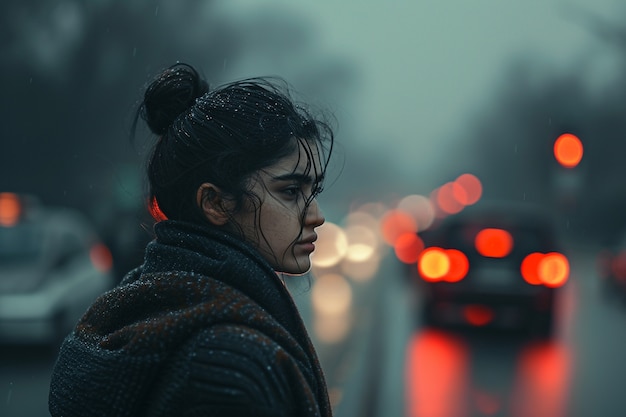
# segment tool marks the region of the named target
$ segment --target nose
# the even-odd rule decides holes
[[[325,219],[317,201],[317,199],[313,199],[307,210],[306,217],[306,224],[315,227],[321,226],[325,221]]]

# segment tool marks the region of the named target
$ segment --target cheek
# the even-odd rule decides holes
[[[261,226],[258,214],[253,211],[238,212],[234,217],[234,221],[233,232],[242,233],[245,240],[257,246],[260,239],[259,227]]]
[[[269,241],[282,246],[285,246],[295,240],[300,231],[300,221],[298,215],[292,211],[282,207],[279,209],[273,210],[271,214],[267,212],[259,218],[263,234],[267,237]]]

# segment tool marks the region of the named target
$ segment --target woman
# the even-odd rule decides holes
[[[148,165],[151,209],[158,222],[154,225],[155,239],[147,247],[143,265],[127,274],[120,285],[97,299],[63,343],[50,381],[49,408],[52,416],[331,416],[326,385],[316,354],[295,305],[277,273],[302,274],[309,270],[316,234],[314,230],[325,222],[316,201],[333,146],[332,130],[297,106],[274,83],[263,79],[248,79],[211,90],[192,67],[181,63],[167,69],[148,86],[139,113],[158,138]]]

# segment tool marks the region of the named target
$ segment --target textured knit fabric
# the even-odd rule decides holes
[[[331,415],[326,386],[319,362],[293,300],[279,277],[254,249],[233,237],[214,230],[182,222],[166,221],[155,224],[156,239],[147,246],[144,264],[127,275],[119,286],[98,298],[63,343],[52,375],[48,407],[53,417],[102,416],[312,416],[327,417]]]

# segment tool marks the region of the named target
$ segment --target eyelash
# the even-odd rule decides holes
[[[290,186],[284,189],[283,188],[283,193],[290,197],[296,197],[302,193],[300,187],[293,185],[295,186]]]
[[[291,186],[284,188],[282,192],[286,195],[292,198],[295,198],[302,195],[302,197],[305,193],[302,186],[298,185],[291,185]],[[318,195],[322,192],[323,188],[321,184],[319,183],[313,185],[311,189],[311,196],[314,197]]]

